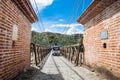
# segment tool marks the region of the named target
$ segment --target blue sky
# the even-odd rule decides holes
[[[33,7],[39,19],[39,21],[33,24],[32,25],[32,30],[34,30],[38,32],[51,32],[58,33],[67,34],[84,33],[84,28],[82,24],[77,23],[77,20],[79,17],[92,2],[94,0],[35,0],[37,4],[39,11],[38,13],[38,11],[35,5],[35,4],[34,0],[30,0]],[[41,25],[43,24],[44,27],[41,27],[43,26]],[[42,20],[42,24],[41,24],[41,22]]]

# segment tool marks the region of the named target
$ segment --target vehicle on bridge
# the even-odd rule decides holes
[[[60,47],[58,46],[53,46],[52,49],[52,55],[56,56],[60,56]]]

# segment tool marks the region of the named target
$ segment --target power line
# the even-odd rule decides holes
[[[72,22],[74,18],[76,15],[77,10],[78,12],[79,7],[78,7],[76,12],[75,12],[75,16],[73,15],[71,13],[72,17],[73,18],[70,18],[69,22]],[[66,31],[65,29],[64,34],[66,34],[68,30],[71,23],[69,23],[66,25]],[[73,8],[73,13],[75,9],[74,8],[78,5],[76,4],[80,2],[77,0]],[[66,40],[65,42],[67,42]],[[80,3],[81,5],[81,2]],[[68,27],[67,28],[67,26],[68,26]]]
[[[37,22],[37,26],[39,27],[41,33],[43,32],[42,29],[42,27],[40,27],[42,25],[38,23],[40,22]],[[37,32],[35,32],[35,38],[36,40],[37,34]],[[41,34],[38,36],[41,36],[42,39],[43,35],[42,34],[38,33]],[[35,1],[34,4],[35,5],[36,5]],[[38,10],[37,7],[36,9]],[[33,41],[35,42],[35,40]]]
[[[77,4],[78,0],[76,0],[74,3],[74,5],[70,14],[68,18],[67,19],[66,25],[63,31],[64,34],[65,29],[66,31],[67,25],[68,25],[70,20],[71,20],[71,17],[73,17],[72,14],[74,11]]]
[[[79,10],[80,6],[80,5],[79,5],[76,11],[74,18],[75,18],[75,15],[76,17]],[[81,0],[80,3],[80,4],[84,2],[84,0]],[[70,24],[72,23],[68,24],[68,26],[72,25]],[[83,11],[83,7],[82,5],[82,9]],[[66,33],[68,29],[67,29],[65,33]]]
[[[66,30],[67,28],[67,24],[68,25],[70,21],[73,16],[72,15],[74,12],[76,6],[78,2],[78,0],[75,0],[74,5],[70,14],[67,19],[65,28],[63,30],[63,35]],[[64,40],[64,36],[65,35],[61,36],[63,42]]]
[[[43,30],[45,31],[44,25],[43,22],[41,18],[38,19],[40,20]],[[35,5],[39,15],[40,14],[36,1],[34,0]],[[45,34],[45,37],[47,41],[47,44],[49,44],[48,38],[47,35]],[[40,16],[37,16],[40,17]],[[41,31],[42,31],[42,28]],[[39,26],[41,28],[40,26]],[[40,24],[39,25],[40,25]]]
[[[81,5],[80,4],[82,4],[82,12],[84,8],[84,0],[80,0],[80,3],[77,8],[75,15],[76,16],[73,16],[71,19],[71,23],[73,21],[74,17],[77,16],[78,11],[79,11]],[[66,34],[66,33],[68,30],[68,28],[66,28],[66,30],[64,34]],[[66,24],[69,26],[72,24],[70,23],[71,24]]]
[[[80,4],[84,3],[84,1],[85,0],[80,0],[80,3],[79,6],[78,6],[76,11],[74,15],[75,15],[73,18],[72,20],[71,18],[71,22],[74,20],[75,16],[77,16],[77,14],[79,10],[81,5]],[[68,30],[68,27],[65,32],[65,34]],[[84,4],[82,6],[82,11],[83,9]],[[68,24],[68,26],[72,25],[70,24],[72,23]]]
[[[72,14],[73,13],[76,6],[78,2],[78,0],[75,0],[74,5],[70,14],[67,19],[66,25],[64,29],[63,28],[63,33],[64,33],[66,29],[68,24],[69,24],[71,17],[73,17]],[[64,35],[59,36],[63,39],[62,40],[64,39]]]

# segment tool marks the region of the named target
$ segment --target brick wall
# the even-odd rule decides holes
[[[2,79],[5,80],[10,80],[17,75],[22,71],[29,66],[30,62],[30,40],[31,36],[30,38],[31,32],[31,24],[30,22],[17,7],[11,0],[2,0],[2,2],[0,2],[0,80]],[[16,24],[18,27],[18,38],[15,42],[15,46],[13,48],[12,45],[12,29],[14,24]]]
[[[84,36],[84,40],[85,54],[85,59],[86,65],[88,65],[94,67],[94,68],[99,67],[103,68],[111,72],[116,76],[120,77],[120,3],[116,2],[113,3],[113,4],[106,8],[100,13],[96,16],[86,23],[85,24],[85,28],[86,28]],[[100,32],[107,30],[108,32],[108,39],[102,40],[100,38]],[[103,48],[103,44],[106,43],[107,45],[107,47],[105,48]]]

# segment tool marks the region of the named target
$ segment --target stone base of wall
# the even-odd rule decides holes
[[[113,71],[111,70],[109,70],[104,67],[100,66],[102,67],[98,66],[94,66],[94,67],[90,65],[87,64],[82,66],[93,72],[95,72],[99,73],[103,76],[109,80],[120,80],[120,77],[117,77],[120,75],[117,76],[111,72]]]
[[[112,72],[103,67],[96,67],[95,70],[100,73],[104,76],[109,80],[120,80],[120,77],[115,76]]]

